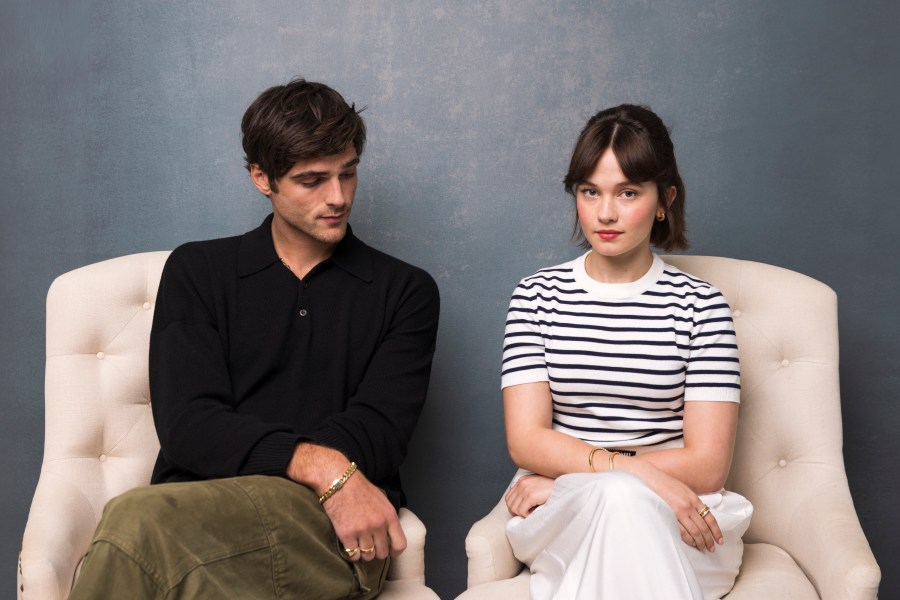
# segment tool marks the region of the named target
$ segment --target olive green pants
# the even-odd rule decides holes
[[[376,597],[382,588],[389,561],[352,562],[345,559],[331,523],[311,489],[278,477],[251,476],[200,482],[163,484],[134,489],[108,502],[70,599],[131,598],[174,599],[178,598],[299,599],[317,600]]]

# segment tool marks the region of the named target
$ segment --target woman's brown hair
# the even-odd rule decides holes
[[[656,183],[660,203],[666,214],[665,221],[654,221],[650,243],[666,251],[687,249],[688,244],[685,234],[685,189],[678,170],[669,130],[658,116],[647,107],[624,104],[598,112],[587,122],[576,143],[564,181],[565,191],[574,197],[578,185],[586,181],[593,172],[601,156],[608,148],[612,150],[624,175],[631,181],[638,183],[652,181]],[[585,248],[590,247],[581,230],[577,218],[573,237]],[[676,192],[671,205],[666,207],[667,190],[674,187]]]

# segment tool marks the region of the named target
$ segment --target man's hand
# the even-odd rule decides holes
[[[345,549],[359,549],[348,557],[351,561],[381,559],[399,556],[406,548],[407,542],[399,522],[397,512],[380,489],[370,483],[362,472],[356,471],[341,489],[324,502],[323,508],[330,519],[339,540]],[[296,448],[287,470],[289,478],[310,488],[319,496],[346,470],[350,461],[341,453],[333,449],[302,442]]]

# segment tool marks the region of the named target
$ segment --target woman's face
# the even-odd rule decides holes
[[[608,148],[601,156],[590,176],[576,187],[576,205],[581,228],[592,249],[592,263],[597,267],[604,265],[615,266],[618,270],[638,268],[643,265],[649,269],[651,229],[658,214],[663,214],[664,210],[659,201],[656,183],[651,181],[640,183],[629,181],[622,171],[613,151]]]

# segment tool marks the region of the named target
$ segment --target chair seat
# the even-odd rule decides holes
[[[382,592],[378,595],[379,600],[440,600],[438,595],[422,583],[416,581],[404,580],[386,581]]]
[[[818,600],[819,596],[810,581],[790,555],[776,546],[764,543],[745,544],[743,561],[740,572],[733,589],[727,596],[727,600],[757,600],[761,598],[768,600]]]
[[[784,550],[769,544],[768,543],[745,544],[743,560],[740,573],[733,589],[727,596],[727,600],[812,600],[818,600],[819,596],[806,576],[794,560]],[[525,568],[519,575],[513,578],[479,585],[471,588],[458,597],[457,600],[505,600],[528,597],[531,573]]]
[[[457,600],[512,600],[528,598],[531,574],[527,568],[521,571],[518,575],[512,578],[481,584],[470,588],[458,597]]]

